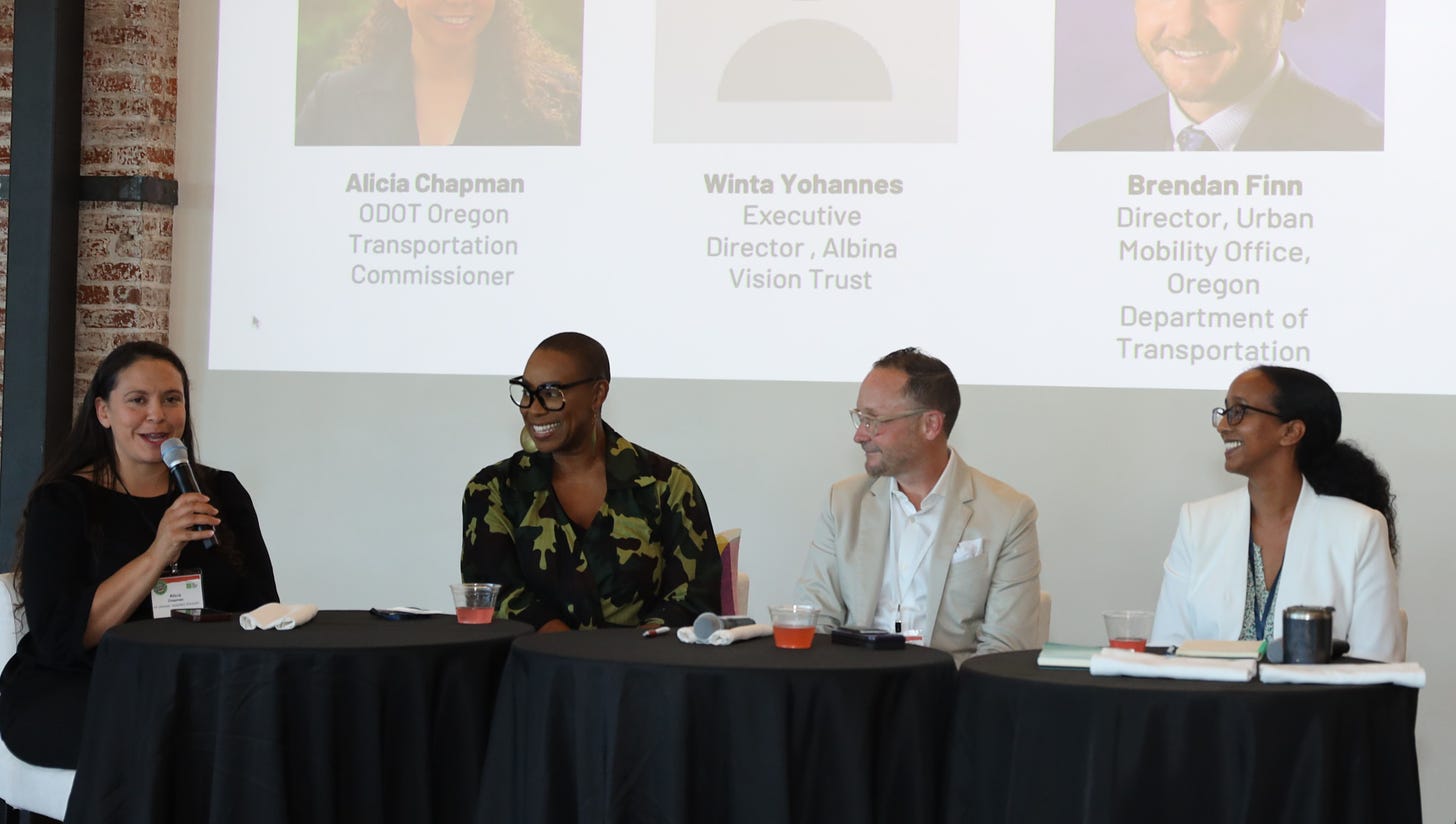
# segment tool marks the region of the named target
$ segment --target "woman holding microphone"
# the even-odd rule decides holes
[[[203,493],[178,491],[160,454],[163,442],[176,437],[193,452],[189,382],[182,361],[166,346],[149,342],[130,342],[111,352],[97,368],[68,436],[30,493],[20,525],[15,577],[29,629],[0,678],[0,736],[17,757],[36,765],[74,768],[78,760],[92,660],[103,633],[120,623],[153,618],[153,593],[166,573],[182,569],[199,574],[205,606],[241,612],[278,599],[272,567],[249,495],[231,473],[194,464]],[[217,541],[209,550],[201,545],[206,537]]]

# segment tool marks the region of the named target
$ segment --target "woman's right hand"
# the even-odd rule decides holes
[[[220,522],[217,509],[210,504],[208,496],[198,493],[184,493],[164,513],[159,524],[154,542],[148,551],[165,566],[175,563],[185,545],[190,542],[214,536],[216,527]],[[194,531],[193,527],[200,525],[207,529]]]
[[[124,622],[148,597],[159,577],[169,565],[176,563],[184,546],[190,542],[213,536],[219,523],[218,510],[210,504],[208,496],[198,493],[182,494],[163,514],[153,542],[148,548],[102,582],[96,588],[82,641],[87,649],[96,647],[107,630]],[[206,529],[193,532],[193,527],[201,525]]]

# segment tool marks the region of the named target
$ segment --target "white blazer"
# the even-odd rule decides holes
[[[1349,640],[1351,656],[1384,661],[1399,661],[1401,644],[1396,570],[1389,550],[1387,524],[1382,514],[1347,498],[1318,495],[1305,479],[1291,524],[1267,639],[1282,637],[1282,610],[1295,605],[1334,606],[1333,638]],[[1247,487],[1182,507],[1176,535],[1164,565],[1164,576],[1150,643],[1173,646],[1187,640],[1236,640],[1242,628],[1246,594],[1251,512]]]

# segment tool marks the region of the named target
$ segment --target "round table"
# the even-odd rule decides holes
[[[811,650],[781,650],[767,637],[718,648],[684,644],[671,635],[646,639],[627,629],[528,636],[515,643],[501,683],[477,821],[483,823],[651,821],[738,824],[788,822],[930,822],[938,817],[944,740],[954,679],[953,659],[943,652],[915,647],[891,652],[830,644],[828,636],[817,636]]]
[[[1084,670],[1039,669],[1036,650],[968,659],[959,675],[948,784],[947,822],[987,824],[998,822],[1319,822],[1419,822],[1421,815],[1414,733],[1418,690],[1389,685],[1339,686],[1232,683],[1093,676]]]
[[[506,621],[485,625],[459,625],[451,615],[389,622],[364,612],[321,612],[308,624],[289,631],[242,630],[237,622],[195,623],[166,619],[125,624],[105,634],[96,657],[79,766],[67,816],[67,822],[312,822],[462,822],[472,820],[495,692],[511,642],[531,627]]]

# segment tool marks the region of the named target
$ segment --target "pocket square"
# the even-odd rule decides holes
[[[979,556],[983,553],[983,538],[976,538],[970,540],[964,541],[958,544],[951,559],[952,564],[961,563]]]

